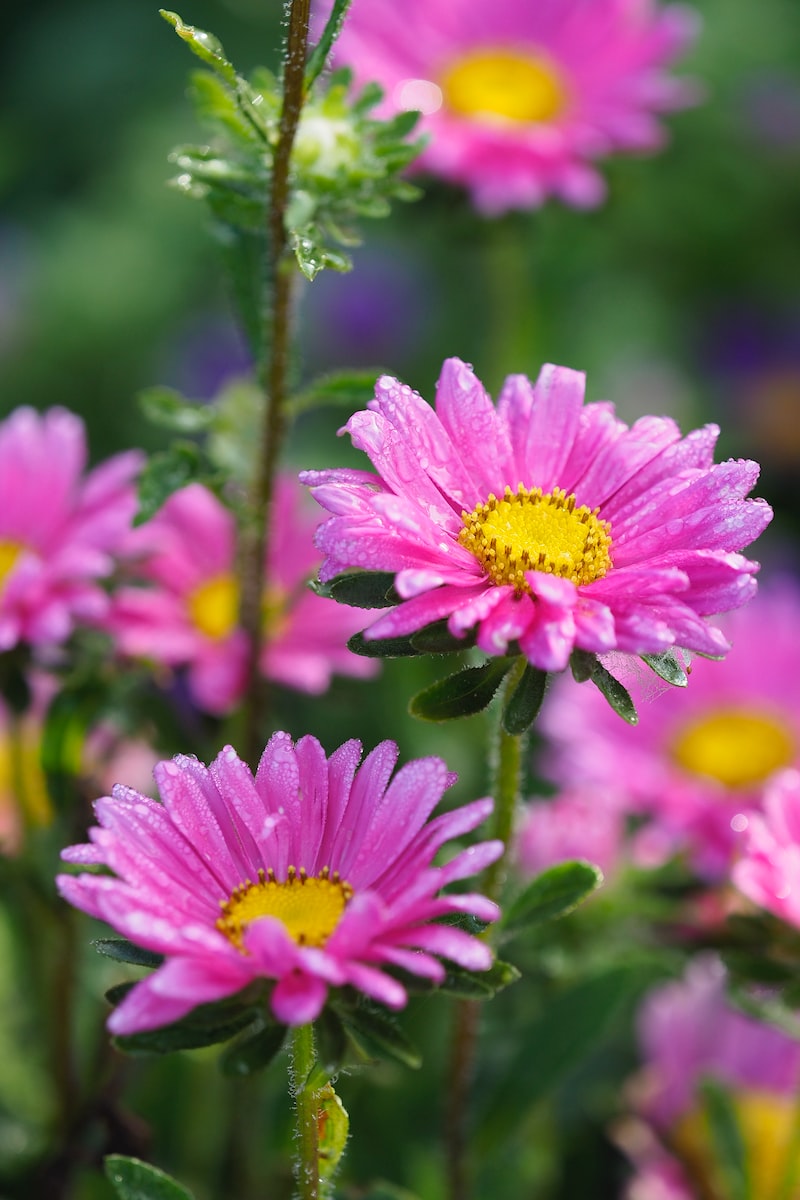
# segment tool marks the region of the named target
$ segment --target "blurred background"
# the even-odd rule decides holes
[[[800,21],[796,0],[696,0],[705,30],[677,70],[700,79],[707,95],[699,107],[668,117],[671,144],[653,159],[618,157],[606,165],[610,199],[586,215],[552,203],[539,212],[489,221],[476,216],[461,193],[430,182],[422,200],[368,226],[351,275],[324,274],[303,288],[296,317],[301,327],[297,382],[342,365],[389,370],[432,399],[441,360],[453,354],[468,360],[493,393],[508,372],[535,374],[544,360],[586,370],[589,400],[612,399],[626,421],[645,413],[673,414],[685,430],[709,420],[722,424],[721,456],[756,457],[764,468],[758,491],[776,507],[776,521],[756,553],[771,570],[798,567],[800,511],[796,483],[800,457]],[[126,447],[159,448],[165,437],[140,415],[136,394],[153,383],[174,386],[193,399],[207,399],[249,367],[245,344],[233,322],[221,266],[204,209],[168,187],[170,149],[199,137],[185,85],[194,62],[154,7],[137,0],[30,0],[6,14],[0,57],[0,417],[19,405],[66,406],[86,418],[94,460]],[[286,1179],[258,1189],[258,1152],[242,1149],[256,1121],[289,1138],[282,1088],[220,1078],[205,1053],[125,1067],[133,1130],[161,1163],[197,1189],[199,1199],[288,1194]],[[316,732],[329,750],[355,732],[369,745],[392,729],[404,757],[436,751],[461,773],[458,800],[472,799],[486,787],[483,733],[417,725],[404,713],[408,695],[443,672],[435,663],[387,663],[377,695],[346,679],[315,703],[282,695],[279,720],[293,732]],[[35,1153],[47,1113],[46,1073],[19,1013],[19,996],[8,982],[0,999],[0,1106],[0,1159]],[[400,1068],[381,1068],[360,1097],[357,1079],[345,1099],[358,1134],[349,1162],[355,1178],[369,1170],[369,1148],[383,1128],[381,1172],[434,1199],[436,1174],[424,1134],[438,1118],[418,1095],[403,1131],[424,1148],[409,1154],[386,1130]],[[621,1035],[568,1080],[560,1103],[573,1121],[576,1153],[558,1179],[540,1149],[531,1149],[530,1177],[552,1197],[616,1195],[614,1154],[574,1115],[631,1055]],[[179,15],[217,35],[239,70],[278,65],[282,11],[278,0],[194,0]],[[293,435],[289,457],[299,468],[348,462],[349,448],[333,436],[344,415],[336,410],[305,416]],[[94,997],[121,976],[114,964],[95,963],[87,948],[86,991]],[[422,1006],[410,1018],[414,1033],[435,1052],[441,1019]],[[86,1173],[80,1200],[107,1197],[107,1184]],[[494,1189],[493,1200],[517,1194],[511,1181]],[[178,1092],[187,1108],[181,1123],[171,1098]]]

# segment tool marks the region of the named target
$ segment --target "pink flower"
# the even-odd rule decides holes
[[[744,856],[733,868],[733,880],[737,887],[756,904],[800,928],[800,772],[788,769],[774,780],[765,795],[762,814],[750,813],[742,824]]]
[[[576,207],[593,207],[604,198],[605,186],[592,161],[613,152],[651,151],[662,146],[665,136],[656,114],[696,102],[697,89],[669,75],[666,69],[696,36],[697,20],[693,11],[675,5],[659,8],[649,0],[407,0],[355,0],[335,50],[335,63],[353,68],[358,84],[376,80],[387,94],[379,113],[390,114],[417,108],[424,113],[421,127],[432,139],[417,161],[419,167],[468,189],[477,208],[487,214],[538,207],[551,194]]]
[[[195,702],[212,713],[225,713],[241,698],[245,682],[248,639],[238,623],[239,590],[234,571],[236,532],[233,514],[201,484],[193,484],[173,494],[153,520],[136,530],[127,544],[131,554],[141,556],[136,573],[147,586],[120,588],[109,625],[123,654],[151,659],[168,666],[189,666],[189,687]],[[269,558],[269,588],[264,598],[265,643],[260,668],[266,677],[311,694],[325,691],[334,672],[361,677],[373,676],[379,664],[352,654],[345,644],[369,617],[312,594],[305,584],[320,560],[311,540],[318,521],[303,509],[303,493],[296,481],[287,475],[278,481]]]
[[[27,829],[48,826],[53,819],[53,811],[41,762],[41,749],[42,719],[49,682],[37,675],[32,681],[34,697],[30,710],[19,719],[15,730],[6,704],[0,699],[0,856],[14,856],[22,850]],[[19,740],[16,746],[12,742],[15,737]]]
[[[77,416],[57,407],[41,415],[30,408],[19,408],[0,424],[0,651],[8,650],[23,641],[36,646],[61,644],[79,623],[97,624],[107,611],[108,597],[98,582],[112,573],[114,557],[131,522],[137,503],[132,481],[142,458],[135,452],[118,455],[84,476],[87,454],[84,424]]]
[[[600,653],[615,649],[634,654],[662,651],[674,645],[720,656],[729,648],[726,639],[704,617],[743,603],[754,593],[756,565],[736,553],[768,524],[772,511],[763,501],[745,499],[759,472],[754,462],[712,462],[717,429],[710,425],[683,438],[672,419],[645,416],[629,429],[605,402],[584,405],[584,375],[570,369],[545,365],[535,386],[522,376],[508,377],[495,408],[471,368],[456,358],[444,362],[434,411],[416,392],[389,377],[380,378],[368,411],[355,413],[346,427],[356,447],[367,452],[378,473],[345,469],[304,472],[301,477],[332,516],[319,530],[316,544],[327,556],[320,575],[324,581],[349,568],[396,572],[395,587],[403,601],[368,628],[367,638],[401,637],[443,618],[456,637],[476,628],[478,648],[493,656],[521,651],[532,665],[546,671],[563,671],[574,648]]]
[[[620,1140],[640,1167],[641,1175],[629,1194],[631,1200],[679,1200],[683,1197],[728,1195],[720,1186],[719,1167],[701,1089],[707,1079],[727,1089],[740,1129],[754,1198],[775,1195],[789,1160],[798,1156],[795,1134],[795,1099],[800,1081],[800,1046],[787,1035],[738,1012],[725,1001],[725,971],[716,959],[704,957],[691,963],[683,980],[657,987],[646,1000],[640,1015],[639,1034],[645,1065],[631,1092],[644,1129],[622,1127]]]
[[[523,872],[533,875],[559,863],[576,859],[586,860],[600,867],[605,875],[612,873],[618,862],[623,836],[623,814],[611,804],[600,802],[595,789],[582,792],[578,790],[563,793],[551,799],[538,799],[526,805],[523,818],[515,839],[515,856],[517,864]]]
[[[208,768],[188,756],[157,764],[155,772],[162,804],[122,786],[94,805],[100,826],[90,829],[91,844],[71,847],[62,854],[67,861],[109,867],[116,875],[59,876],[58,885],[69,902],[111,925],[127,939],[167,957],[163,966],[133,989],[108,1020],[114,1034],[129,1034],[175,1021],[197,1005],[233,994],[255,979],[277,980],[270,1003],[278,1020],[292,1025],[311,1021],[322,1011],[329,988],[350,985],[394,1009],[404,1006],[407,996],[402,984],[381,968],[395,966],[437,982],[445,976],[437,954],[472,970],[487,970],[492,956],[485,943],[450,925],[431,922],[447,913],[470,913],[489,922],[499,914],[495,905],[480,895],[439,893],[445,885],[479,871],[502,853],[501,842],[485,842],[460,852],[442,868],[431,865],[441,845],[474,829],[491,813],[492,800],[484,799],[428,821],[431,812],[455,778],[439,758],[418,759],[401,768],[390,783],[398,752],[393,742],[382,742],[359,767],[361,744],[349,740],[327,760],[318,740],[307,735],[294,746],[288,734],[276,733],[265,749],[255,778],[230,746]]]
[[[687,689],[666,688],[647,702],[637,704],[639,720],[636,728],[623,727],[594,688],[554,686],[543,709],[540,726],[555,746],[547,772],[564,785],[597,786],[601,797],[611,792],[617,807],[648,814],[650,822],[637,841],[641,855],[658,862],[679,850],[689,852],[694,867],[708,878],[728,873],[738,831],[747,823],[746,812],[761,805],[765,786],[779,769],[800,765],[800,699],[795,682],[800,674],[800,643],[796,637],[800,614],[800,592],[786,581],[761,591],[753,603],[728,618],[724,629],[734,643],[724,662],[694,659]]]

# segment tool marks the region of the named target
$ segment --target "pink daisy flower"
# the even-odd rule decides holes
[[[583,373],[547,364],[535,384],[519,374],[506,379],[496,408],[469,366],[455,358],[445,361],[438,385],[435,412],[419,395],[389,376],[380,378],[368,411],[355,413],[346,426],[355,446],[367,453],[378,473],[346,469],[304,472],[301,477],[332,516],[317,532],[317,546],[326,554],[321,580],[354,567],[396,573],[395,588],[403,600],[366,631],[366,639],[399,638],[445,618],[451,635],[462,637],[474,629],[478,647],[490,656],[522,652],[533,666],[545,671],[564,671],[572,651],[657,653],[675,645],[713,655],[725,654],[729,643],[705,616],[740,605],[754,593],[756,565],[736,552],[763,531],[772,514],[765,502],[745,498],[758,477],[757,464],[742,461],[712,462],[718,429],[710,425],[683,438],[671,419],[647,416],[628,428],[607,403],[584,404]]]
[[[791,924],[800,927],[800,771],[793,769],[784,772],[775,778],[765,794],[762,813],[749,813],[742,825],[743,858],[733,867],[733,880],[737,887],[757,905],[772,912]]]
[[[611,805],[598,803],[596,792],[575,789],[550,799],[538,799],[525,805],[523,817],[516,833],[514,856],[519,870],[526,874],[535,875],[557,864],[572,860],[586,860],[600,867],[606,877],[614,872],[619,860],[624,831],[622,814]]]
[[[656,988],[646,1000],[640,1015],[639,1036],[644,1058],[644,1070],[631,1088],[635,1106],[645,1125],[621,1128],[621,1140],[640,1166],[641,1176],[629,1192],[630,1200],[691,1200],[694,1196],[727,1197],[700,1089],[708,1079],[728,1090],[741,1133],[753,1197],[775,1196],[786,1167],[799,1156],[795,1133],[797,1087],[800,1083],[800,1046],[786,1034],[735,1011],[725,1000],[725,971],[715,958],[701,958],[690,964],[684,979]]]
[[[109,627],[122,653],[172,666],[187,666],[190,691],[197,704],[212,713],[226,713],[242,695],[246,675],[247,637],[238,624],[239,589],[234,573],[236,530],[233,514],[203,485],[193,484],[173,494],[153,519],[133,532],[127,548],[140,558],[134,571],[146,586],[128,586],[117,591]],[[334,672],[365,678],[374,674],[379,664],[354,655],[347,648],[347,639],[361,628],[367,617],[313,594],[305,585],[320,561],[312,539],[319,520],[305,511],[303,490],[290,475],[278,479],[268,566],[269,589],[264,598],[265,643],[260,668],[266,677],[314,695],[325,691]]]
[[[69,847],[62,855],[69,862],[108,867],[115,875],[61,875],[57,882],[67,901],[109,924],[134,943],[167,957],[155,974],[137,984],[108,1019],[111,1032],[127,1035],[175,1021],[199,1004],[229,996],[256,979],[276,980],[270,1004],[277,1019],[291,1025],[315,1020],[324,1006],[329,988],[350,985],[393,1009],[402,1007],[408,998],[402,985],[382,968],[393,965],[436,982],[445,976],[438,954],[474,971],[491,966],[491,952],[484,942],[436,919],[451,913],[470,913],[487,922],[497,918],[498,907],[481,895],[440,893],[443,886],[477,872],[501,855],[501,842],[485,842],[462,851],[441,868],[431,864],[444,842],[474,830],[492,811],[491,799],[481,800],[428,821],[431,813],[455,777],[438,758],[418,759],[401,768],[390,783],[398,752],[393,742],[382,742],[360,765],[361,744],[347,741],[328,760],[317,739],[307,736],[294,745],[286,733],[276,733],[266,747],[255,777],[229,746],[207,767],[188,756],[157,764],[155,773],[162,804],[122,786],[94,805],[99,826],[90,830],[91,844]]]
[[[652,0],[463,0],[354,0],[335,50],[335,63],[352,68],[358,84],[376,80],[386,93],[378,112],[387,115],[415,109],[423,111],[421,128],[430,134],[430,143],[417,161],[418,167],[468,189],[477,208],[487,214],[538,207],[551,194],[577,207],[595,206],[604,198],[605,184],[591,162],[614,151],[654,151],[664,143],[664,132],[656,115],[697,101],[697,88],[670,76],[666,70],[694,39],[698,21],[693,11],[674,5],[659,8]]]
[[[30,408],[19,408],[0,424],[0,651],[8,650],[23,641],[36,646],[63,643],[78,623],[97,624],[107,611],[109,598],[100,583],[114,569],[114,559],[138,506],[132,480],[141,463],[141,456],[134,452],[117,455],[85,475],[87,452],[84,424],[77,416],[57,407],[41,414]]]
[[[761,805],[765,786],[779,769],[800,765],[800,696],[795,682],[800,674],[800,645],[796,636],[800,614],[800,592],[787,582],[761,591],[752,604],[728,617],[724,628],[734,644],[723,662],[695,659],[691,665],[691,679],[687,689],[669,688],[638,707],[639,720],[636,728],[623,727],[594,689],[554,686],[544,706],[540,724],[554,747],[547,773],[566,785],[599,786],[598,797],[611,796],[615,807],[648,814],[651,822],[639,839],[640,853],[657,862],[677,851],[688,851],[696,869],[708,877],[718,877],[728,872],[738,831],[747,824],[746,812]]]

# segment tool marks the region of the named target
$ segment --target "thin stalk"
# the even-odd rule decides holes
[[[296,1128],[296,1144],[295,1177],[297,1185],[296,1200],[321,1200],[319,1159],[318,1092],[307,1084],[315,1062],[315,1054],[313,1025],[307,1024],[294,1028],[291,1036],[290,1085],[295,1106]]]
[[[291,0],[286,47],[283,100],[278,143],[275,149],[267,217],[268,253],[268,280],[264,319],[263,348],[259,376],[265,399],[255,475],[248,503],[248,519],[242,532],[241,559],[242,590],[240,620],[249,637],[251,648],[246,692],[244,742],[246,758],[253,762],[258,753],[264,694],[259,665],[264,638],[262,611],[272,506],[276,473],[286,425],[287,379],[290,354],[292,293],[296,276],[284,220],[290,195],[289,176],[292,151],[305,97],[305,70],[308,40],[310,0]]]
[[[449,1066],[445,1129],[448,1200],[468,1200],[472,1193],[472,1175],[467,1152],[468,1116],[471,1088],[475,1072],[480,1024],[480,1001],[462,1001],[456,1006]],[[518,804],[523,753],[527,734],[511,735],[504,730],[501,723],[504,703],[497,705],[498,729],[492,761],[492,794],[495,802],[492,836],[503,841],[505,848],[502,857],[488,867],[482,876],[480,890],[491,899],[498,900],[506,876],[508,849],[512,837],[516,808]],[[512,694],[525,668],[525,659],[521,657],[507,677],[503,687],[503,700]]]

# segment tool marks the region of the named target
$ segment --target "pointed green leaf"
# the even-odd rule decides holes
[[[262,1018],[263,1004],[256,1001],[254,989],[244,989],[242,993],[213,1003],[199,1005],[178,1021],[152,1030],[114,1038],[115,1046],[128,1054],[163,1054],[182,1050],[195,1049],[224,1042]],[[118,1003],[134,984],[122,984],[108,991],[105,996],[113,1004]]]
[[[500,991],[517,981],[521,976],[520,972],[513,964],[500,960],[496,960],[486,972],[470,971],[455,964],[447,964],[447,971],[444,981],[434,989],[444,993],[477,1000],[490,999]]]
[[[261,1020],[252,1030],[245,1030],[223,1053],[220,1059],[220,1067],[223,1074],[229,1076],[246,1076],[267,1068],[281,1050],[286,1036],[286,1027],[275,1023],[264,1024]]]
[[[748,1168],[748,1157],[737,1115],[730,1093],[715,1081],[708,1079],[700,1085],[704,1112],[707,1117],[711,1143],[714,1153],[714,1165],[718,1169],[723,1194],[731,1200],[763,1200],[753,1195]]]
[[[477,667],[469,667],[432,685],[413,697],[409,705],[409,712],[418,718],[430,721],[444,721],[469,716],[484,710],[491,702],[502,681],[512,664],[513,659],[497,658]]]
[[[119,1155],[108,1155],[104,1161],[105,1173],[120,1200],[193,1200],[192,1193],[162,1171],[138,1159]]]
[[[412,642],[419,653],[434,654],[441,654],[462,652],[472,647],[475,642],[475,632],[470,632],[461,637],[457,637],[450,632],[447,625],[447,620],[443,619],[427,626],[412,635]]]
[[[93,940],[91,944],[101,954],[114,960],[145,967],[156,968],[164,962],[164,956],[137,946],[125,939],[116,939],[102,938]]]
[[[570,665],[573,676],[577,683],[582,683],[587,681],[592,678],[592,673],[597,662],[597,658],[595,654],[578,649],[572,651],[570,659]]]
[[[237,88],[238,76],[232,65],[227,59],[222,45],[214,35],[184,23],[179,14],[163,9],[158,12],[173,27],[180,38],[186,42],[192,52],[208,66],[212,67],[230,87]]]
[[[290,408],[295,415],[316,408],[330,406],[340,406],[353,410],[365,408],[374,395],[376,379],[385,372],[378,368],[352,371],[333,372],[319,377],[291,401]]]
[[[348,640],[347,645],[352,652],[366,657],[380,658],[403,657],[417,656],[419,652],[415,648],[411,636],[383,639],[366,639],[363,633],[357,633]]]
[[[319,1105],[318,1115],[319,1141],[318,1145],[320,1178],[327,1182],[333,1179],[343,1154],[349,1133],[349,1117],[332,1085],[327,1084],[316,1093]]]
[[[641,655],[642,660],[662,679],[674,686],[683,687],[688,686],[688,676],[683,664],[672,649],[659,654]]]
[[[139,508],[133,523],[138,526],[151,519],[173,493],[192,482],[200,480],[203,474],[203,466],[200,450],[194,443],[176,442],[167,450],[151,456],[138,478],[138,490]]]
[[[217,411],[211,406],[196,404],[186,400],[178,391],[165,387],[152,387],[141,392],[138,397],[140,406],[146,418],[154,424],[174,431],[186,433],[200,433],[212,426]]]
[[[377,1057],[390,1058],[412,1069],[419,1069],[422,1061],[419,1052],[409,1040],[394,1019],[385,1010],[363,1003],[355,1007],[337,1009],[343,1024],[350,1038],[365,1056],[372,1058]]]
[[[561,917],[572,911],[600,886],[604,878],[599,868],[587,862],[578,860],[561,863],[548,869],[536,877],[505,910],[500,925],[500,930],[508,936],[515,936],[545,922]]]
[[[307,92],[323,70],[334,43],[340,32],[350,4],[352,0],[334,0],[334,4],[319,41],[313,49],[307,61],[305,79],[305,88]]]
[[[518,735],[526,731],[537,717],[543,701],[547,684],[547,673],[536,668],[527,663],[523,674],[507,702],[503,715],[503,727],[508,734]]]
[[[630,695],[626,689],[598,660],[592,669],[591,680],[598,688],[614,711],[628,723],[634,726],[638,724],[638,716]]]
[[[339,603],[359,608],[370,609],[392,607],[400,601],[393,589],[394,573],[360,571],[340,575],[326,583],[312,582],[310,586],[319,596],[332,599]]]

